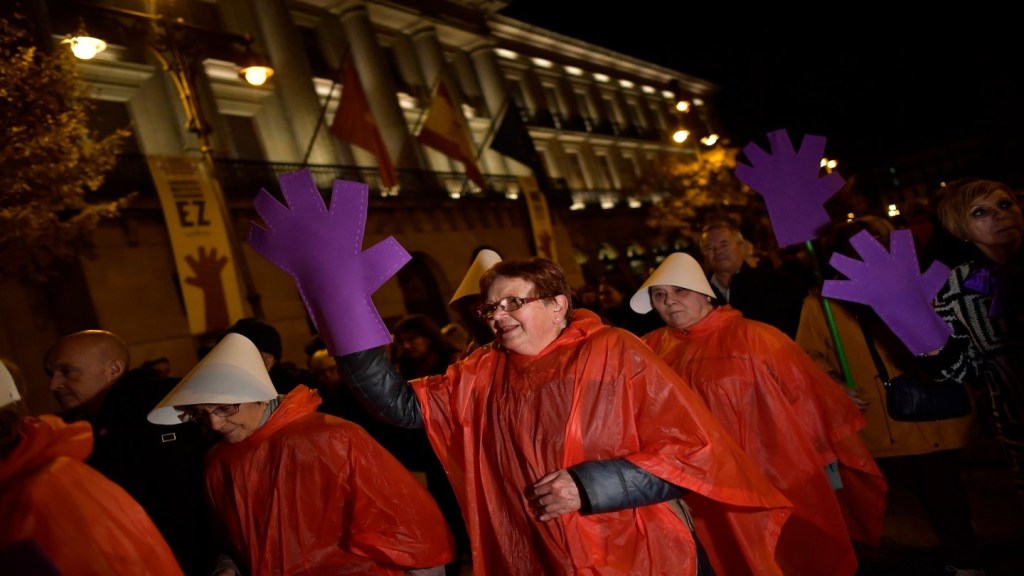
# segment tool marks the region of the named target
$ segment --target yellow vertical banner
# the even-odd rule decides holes
[[[213,177],[207,162],[200,158],[164,156],[146,156],[164,215],[170,239],[190,330],[193,335],[224,330],[230,326],[231,320],[246,316],[236,265],[225,227],[225,218],[215,195],[220,194],[219,185]]]
[[[539,189],[536,179],[532,176],[519,177],[520,185],[524,192],[528,208],[536,254],[538,256],[557,261],[554,233],[546,199]]]

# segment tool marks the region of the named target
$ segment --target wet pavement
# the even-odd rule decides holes
[[[964,451],[963,477],[969,493],[975,527],[982,549],[985,576],[1024,576],[1024,508],[1013,485],[1009,472],[994,442],[990,440],[980,440]],[[932,533],[923,511],[906,486],[890,485],[890,499],[882,541],[878,548],[861,550],[859,576],[946,576],[950,574],[939,558],[938,541]]]

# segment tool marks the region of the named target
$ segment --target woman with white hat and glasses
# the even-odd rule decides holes
[[[148,416],[156,424],[200,423],[223,438],[207,454],[205,477],[214,512],[234,547],[235,556],[250,574],[291,574],[442,575],[453,554],[453,540],[442,515],[428,492],[403,466],[355,423],[315,411],[321,400],[315,391],[301,384],[286,395],[277,395],[256,345],[242,335],[230,333],[184,379]],[[218,574],[237,572],[233,567],[221,566]]]
[[[865,421],[851,400],[788,336],[770,325],[747,319],[729,306],[716,307],[714,293],[699,263],[687,253],[669,255],[632,297],[629,305],[640,314],[655,309],[667,325],[646,335],[642,339],[704,399],[709,408],[763,472],[794,505],[793,514],[783,528],[775,556],[786,575],[855,574],[858,564],[850,537],[871,541],[878,538],[885,507],[885,480],[856,433]],[[858,509],[858,514],[846,514],[846,507]]]

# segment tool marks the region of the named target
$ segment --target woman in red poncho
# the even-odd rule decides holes
[[[0,573],[61,574],[79,576],[180,576],[182,572],[169,546],[142,507],[121,488],[83,462],[94,447],[92,431],[88,422],[66,424],[56,416],[27,417],[21,415],[18,395],[8,369],[0,361],[0,558]]]
[[[584,309],[574,312],[563,270],[553,261],[537,258],[504,260],[494,264],[479,282],[484,301],[478,312],[496,334],[496,340],[449,367],[445,374],[405,381],[395,373],[379,347],[338,356],[354,392],[393,423],[407,427],[424,427],[459,497],[472,543],[474,573],[479,576],[680,575],[708,574],[709,566],[687,521],[683,502],[715,510],[722,523],[734,522],[749,529],[734,541],[728,553],[751,574],[782,575],[774,559],[775,539],[788,514],[789,503],[763,477],[680,378],[632,334],[603,324],[598,316]]]
[[[316,392],[301,384],[282,397],[274,389],[256,346],[241,334],[228,334],[148,416],[153,423],[201,422],[223,438],[206,456],[206,485],[216,515],[228,533],[238,557],[250,574],[331,574],[443,576],[445,564],[453,558],[453,538],[433,498],[401,464],[355,423],[315,411],[321,400]]]
[[[853,575],[858,562],[850,538],[877,543],[884,515],[886,483],[880,471],[856,433],[865,423],[855,404],[789,337],[769,325],[746,319],[730,306],[714,307],[714,294],[700,265],[686,253],[672,253],[631,298],[632,309],[643,314],[654,308],[668,325],[644,336],[643,340],[691,385],[742,448],[795,507],[782,531],[775,556],[787,576]]]

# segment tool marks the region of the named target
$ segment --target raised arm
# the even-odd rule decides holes
[[[263,189],[253,203],[265,226],[253,222],[250,227],[249,244],[260,254],[293,277],[307,310],[327,348],[335,356],[355,396],[382,419],[402,427],[419,428],[424,424],[414,392],[391,368],[380,347],[391,342],[391,336],[372,300],[372,294],[409,260],[410,256],[394,238],[390,237],[364,251],[362,247],[369,192],[365,184],[338,180],[334,181],[329,208],[325,204],[310,172],[304,170],[279,176],[284,205]]]
[[[380,347],[335,357],[341,376],[359,402],[371,413],[390,424],[406,428],[423,428],[424,424],[419,403],[412,388],[395,370]]]

